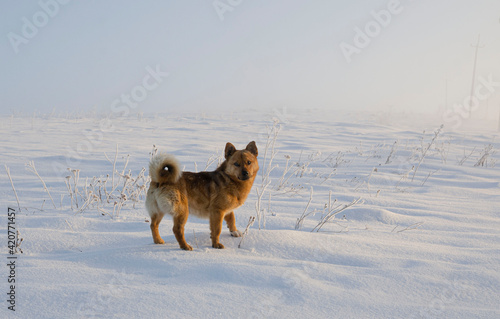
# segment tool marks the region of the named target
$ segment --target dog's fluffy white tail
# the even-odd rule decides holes
[[[151,160],[149,166],[149,172],[152,182],[161,183],[176,183],[180,178],[182,174],[179,163],[174,156],[168,154],[160,153],[154,156]]]

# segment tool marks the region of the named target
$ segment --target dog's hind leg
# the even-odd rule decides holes
[[[173,232],[178,242],[181,249],[188,250],[192,250],[192,247],[188,244],[187,243],[184,236],[184,227],[187,221],[188,217],[188,212],[187,207],[185,210],[181,212],[174,215],[173,220]]]
[[[232,212],[230,213],[225,215],[224,219],[226,222],[226,224],[230,231],[232,237],[241,237],[242,235],[242,234],[236,227],[235,223],[235,219],[234,212]]]
[[[163,217],[163,215],[159,213],[158,213],[151,216],[151,222],[150,226],[152,233],[153,239],[155,244],[163,244],[165,243],[163,239],[161,237],[159,233],[159,225]]]

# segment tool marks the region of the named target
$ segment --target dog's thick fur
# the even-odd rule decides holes
[[[220,249],[225,248],[219,241],[224,219],[232,236],[240,237],[242,233],[236,229],[234,210],[242,205],[248,196],[259,168],[257,159],[258,151],[255,142],[250,142],[244,150],[236,150],[232,143],[227,143],[225,149],[225,160],[215,171],[194,173],[181,171],[180,166],[176,159],[170,155],[164,154],[158,154],[153,157],[149,166],[151,181],[146,200],[146,207],[151,218],[151,228],[154,244],[165,244],[159,233],[159,224],[166,213],[173,216],[173,231],[181,249],[192,250],[191,246],[186,242],[184,235],[184,228],[190,212],[196,216],[209,219],[212,243],[212,247]]]

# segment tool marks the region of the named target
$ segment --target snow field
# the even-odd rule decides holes
[[[0,160],[9,167],[22,209],[17,218],[17,226],[24,239],[18,261],[17,315],[26,318],[141,317],[160,318],[301,318],[305,317],[388,318],[492,318],[500,316],[497,305],[500,292],[500,226],[499,209],[500,183],[498,133],[484,131],[451,132],[444,128],[433,141],[439,122],[428,125],[393,120],[392,126],[369,117],[347,116],[343,119],[306,112],[289,114],[280,120],[281,128],[276,140],[269,185],[261,200],[261,223],[255,222],[239,249],[240,239],[231,237],[225,227],[220,239],[227,249],[215,250],[210,247],[208,221],[190,217],[186,227],[186,239],[195,249],[191,252],[180,251],[171,230],[172,224],[167,215],[159,228],[166,245],[153,245],[142,197],[135,203],[128,197],[118,214],[112,202],[99,206],[110,214],[103,214],[94,203],[81,212],[73,206],[64,180],[69,168],[79,170],[79,188],[82,192],[86,181],[111,174],[113,158],[118,144],[116,170],[121,171],[128,159],[127,170],[135,178],[147,164],[153,147],[175,155],[187,170],[214,169],[226,142],[231,142],[240,148],[253,139],[257,142],[261,170],[265,167],[264,155],[267,133],[274,125],[268,114],[178,115],[118,119],[53,117],[5,118],[3,122]],[[245,205],[235,212],[238,228],[243,231],[250,216],[256,216],[257,188],[262,187],[260,175]],[[5,225],[7,206],[18,207],[9,180],[3,169],[0,189],[5,212],[0,221]],[[325,205],[345,205],[359,198],[360,202],[338,214],[318,231],[311,232],[326,214]],[[32,160],[54,199],[55,209],[38,177],[24,167]],[[492,148],[483,166],[476,166],[491,144]],[[297,219],[307,212],[299,230],[295,230]],[[12,316],[4,302],[0,316]],[[7,267],[1,267],[0,276],[7,278]],[[114,193],[120,195],[121,183]]]

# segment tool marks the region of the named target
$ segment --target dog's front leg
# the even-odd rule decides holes
[[[226,224],[230,231],[231,236],[236,237],[241,237],[242,235],[242,234],[237,228],[235,224],[235,219],[234,212],[232,212],[230,213],[225,215],[224,219],[226,222]]]
[[[212,238],[212,247],[218,249],[222,249],[225,247],[219,241],[220,233],[221,235],[222,226],[224,218],[224,213],[219,211],[211,213],[210,218],[211,240]]]

